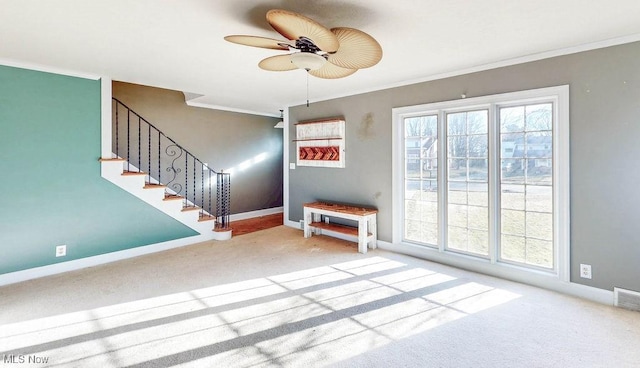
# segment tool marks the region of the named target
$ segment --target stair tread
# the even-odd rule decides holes
[[[151,189],[162,188],[166,188],[166,185],[153,183],[146,183],[144,187],[144,189]]]
[[[215,217],[211,215],[201,214],[198,220],[200,222],[206,221],[210,221],[215,220]]]
[[[143,176],[145,176],[148,175],[144,172],[129,171],[125,171],[121,174],[124,176],[139,176],[137,175]]]
[[[216,224],[213,230],[215,232],[223,232],[232,231],[232,228],[230,227],[222,227],[218,224]]]
[[[99,161],[104,162],[125,162],[126,160],[122,158],[100,158]]]
[[[186,206],[182,208],[182,211],[189,211],[200,210],[200,207],[196,206]]]
[[[169,194],[165,194],[164,200],[180,200],[185,199],[182,196]]]

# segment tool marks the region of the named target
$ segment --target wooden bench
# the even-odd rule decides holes
[[[367,245],[374,250],[377,246],[377,227],[376,223],[377,209],[343,205],[323,202],[304,203],[304,238],[311,237],[313,233],[322,234],[322,229],[344,234],[357,236],[358,242],[358,252],[363,253],[367,253]],[[358,227],[347,226],[333,223],[322,222],[322,215],[357,221]]]

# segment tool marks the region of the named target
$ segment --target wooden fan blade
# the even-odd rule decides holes
[[[286,41],[262,37],[257,36],[243,35],[231,35],[224,37],[225,40],[234,43],[249,46],[271,49],[282,50],[289,50],[289,47],[286,45],[291,45],[291,41]]]
[[[343,68],[333,64],[326,62],[321,68],[314,70],[309,71],[308,73],[316,77],[326,79],[336,79],[346,77],[356,72],[358,69],[353,69]]]
[[[328,61],[331,63],[341,67],[355,69],[368,68],[378,63],[382,57],[382,49],[379,43],[372,37],[366,33],[356,29],[343,27],[339,27],[330,29],[336,36],[339,41],[340,47],[336,52],[328,55]]]
[[[262,60],[258,65],[262,69],[270,71],[287,71],[297,69],[297,68],[291,61],[290,55],[289,54],[285,55],[281,55],[269,57]]]
[[[329,52],[335,52],[340,46],[338,39],[330,30],[311,19],[296,13],[284,10],[274,9],[267,12],[266,17],[268,22],[276,31],[289,40],[297,40],[301,37],[306,37],[312,40],[315,45],[319,47],[322,51]]]

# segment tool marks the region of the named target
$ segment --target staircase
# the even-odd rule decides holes
[[[197,241],[230,239],[232,231],[229,225],[230,179],[229,174],[213,170],[142,117],[117,99],[112,98],[113,126],[113,157],[100,158],[103,177],[118,186],[199,233]]]

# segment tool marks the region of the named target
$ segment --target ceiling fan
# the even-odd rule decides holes
[[[272,9],[265,14],[267,21],[275,31],[287,39],[281,40],[263,37],[246,35],[231,35],[224,37],[227,41],[243,45],[291,52],[287,54],[268,57],[259,62],[258,66],[264,70],[275,71],[286,71],[298,69],[303,69],[315,77],[327,79],[333,79],[345,77],[354,73],[359,69],[371,67],[378,63],[382,57],[382,48],[376,40],[365,32],[352,28],[340,27],[328,29],[315,21],[300,14],[280,9]]]

